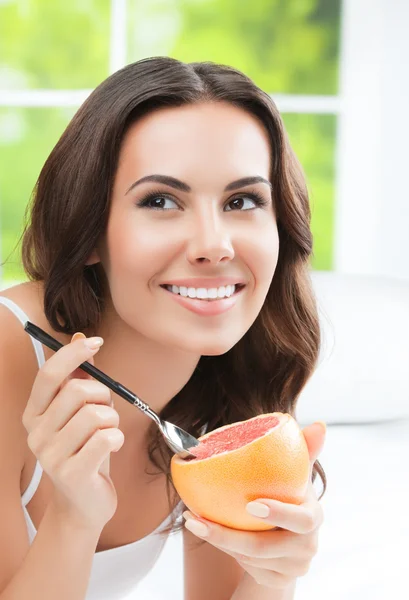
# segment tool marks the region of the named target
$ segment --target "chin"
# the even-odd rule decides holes
[[[222,355],[228,352],[237,342],[237,340],[233,340],[235,341],[229,343],[225,341],[214,342],[210,342],[206,344],[198,345],[194,348],[194,352],[203,356],[215,356]]]
[[[189,333],[190,335],[181,337],[180,330],[169,332],[166,336],[162,330],[161,334],[156,339],[168,347],[190,354],[198,356],[216,356],[225,354],[235,346],[245,334],[247,330],[239,333],[236,329],[233,331],[223,331],[222,327],[219,331],[216,330],[204,332]]]

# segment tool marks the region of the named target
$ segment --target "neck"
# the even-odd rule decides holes
[[[112,312],[103,319],[96,335],[100,335],[104,340],[104,344],[94,357],[95,366],[120,383],[135,393],[158,414],[185,385],[192,375],[201,356],[169,346],[162,345],[143,336],[131,328],[116,314]],[[137,408],[112,391],[115,410],[119,413],[120,421],[119,426],[128,440],[143,443],[146,433],[152,422],[150,418]]]

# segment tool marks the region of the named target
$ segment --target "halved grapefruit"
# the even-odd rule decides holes
[[[275,527],[249,514],[245,509],[247,503],[260,498],[268,498],[294,504],[302,504],[308,488],[310,467],[309,452],[303,433],[294,418],[287,413],[275,412],[260,415],[244,421],[226,425],[199,437],[200,444],[189,450],[197,456],[192,459],[184,459],[176,455],[171,458],[171,475],[176,489],[180,497],[192,513],[231,528],[250,531],[262,531]]]

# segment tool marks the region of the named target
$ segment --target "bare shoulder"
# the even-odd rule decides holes
[[[0,366],[1,372],[0,383],[1,389],[6,385],[13,388],[12,399],[9,398],[10,390],[0,389],[0,410],[6,407],[4,403],[14,402],[13,413],[16,411],[21,418],[39,367],[32,339],[26,331],[17,316],[4,304],[0,303]],[[67,343],[67,335],[55,332],[48,322],[44,312],[44,292],[43,283],[27,281],[2,290],[0,290],[0,296],[10,300],[18,306],[26,315],[29,320],[63,343]],[[43,346],[46,361],[54,353],[50,350]]]
[[[69,336],[55,331],[50,325],[44,313],[44,287],[42,282],[27,281],[2,290],[0,292],[0,296],[8,299],[15,303],[27,316],[29,320],[63,343],[67,343]],[[9,349],[16,349],[20,352],[26,352],[33,358],[32,362],[28,357],[29,362],[38,367],[30,337],[24,330],[20,321],[11,311],[12,310],[0,303],[0,349],[5,343]],[[48,353],[51,357],[52,350],[49,354],[43,346],[47,358]]]
[[[32,339],[26,331],[17,316],[4,304],[0,303],[0,410],[21,420],[26,405],[39,367]],[[67,343],[67,335],[55,332],[48,322],[44,312],[44,288],[42,282],[27,281],[2,290],[0,290],[0,297],[7,298],[17,305],[27,316],[29,320],[63,343]],[[43,345],[45,361],[54,353]],[[26,438],[26,433],[21,422],[21,433]]]
[[[23,424],[23,416],[39,367],[32,341],[17,316],[4,304],[0,303],[0,412],[1,416],[0,425],[0,467],[2,479],[9,485],[18,484],[17,490],[20,494],[20,484],[22,475],[29,453],[27,442],[27,432]],[[45,318],[42,310],[41,289],[36,283],[26,282],[0,291],[0,298],[9,299],[25,312],[29,319],[43,327]]]
[[[27,449],[27,433],[22,423],[22,416],[29,397],[34,379],[38,370],[38,365],[32,344],[19,319],[4,305],[0,303],[0,473],[2,490],[1,497],[0,529],[2,533],[0,547],[0,592],[4,588],[21,563],[28,549],[27,531],[21,504],[21,477],[25,464]],[[34,314],[30,286],[22,284],[0,291],[0,296],[11,300],[28,314]]]
[[[44,290],[42,282],[26,281],[1,290],[0,291],[0,296],[8,299],[14,302],[31,317],[33,312],[36,317],[40,314],[44,315],[43,306]],[[7,315],[11,315],[10,310],[0,305],[0,319],[2,314]],[[6,319],[7,322],[10,319]]]
[[[10,308],[0,302],[0,344],[1,362],[8,372],[14,376],[16,383],[31,377],[39,369],[32,343],[29,336],[25,331],[20,321]],[[43,328],[45,318],[43,309],[42,288],[37,282],[25,282],[0,291],[0,296],[10,300],[26,313],[29,319],[35,322]]]
[[[33,384],[38,369],[38,365],[33,346],[29,336],[25,331],[19,319],[11,311],[8,307],[0,303],[0,409],[3,415],[8,415],[8,419],[16,419],[14,426],[16,434],[19,430],[21,437],[26,433],[21,422],[21,418]],[[30,281],[0,291],[0,296],[15,302],[30,318],[38,319],[40,311],[40,302],[34,300],[38,294],[37,287],[33,287]],[[16,426],[19,421],[21,426]]]

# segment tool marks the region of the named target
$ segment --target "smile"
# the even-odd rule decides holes
[[[232,296],[245,286],[243,284],[238,284],[234,285],[229,285],[211,288],[198,288],[170,285],[163,285],[163,287],[172,293],[187,298],[203,300],[210,302]]]
[[[245,287],[244,284],[231,285],[221,286],[217,288],[188,288],[183,286],[167,285],[159,286],[168,293],[170,298],[172,298],[185,308],[197,314],[204,316],[213,316],[221,314],[227,311],[235,305],[238,298]]]

